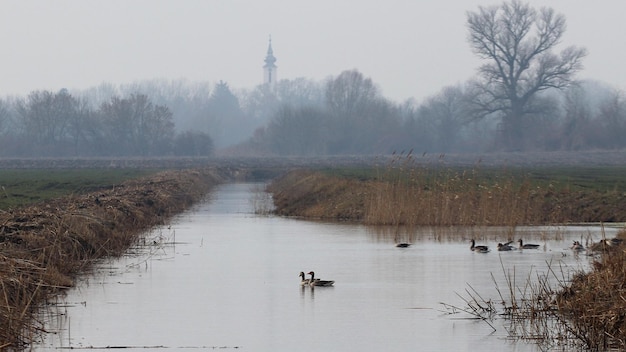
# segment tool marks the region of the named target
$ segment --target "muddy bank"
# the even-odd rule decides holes
[[[108,256],[117,256],[123,254],[127,248],[138,240],[140,234],[150,227],[166,223],[172,216],[184,210],[204,197],[214,186],[231,178],[234,173],[217,169],[196,169],[198,170],[167,171],[145,178],[134,180],[92,193],[57,199],[7,212],[0,211],[0,348],[20,349],[28,345],[29,341],[43,331],[43,323],[34,320],[34,314],[48,298],[73,285],[73,278],[89,269],[94,260]]]

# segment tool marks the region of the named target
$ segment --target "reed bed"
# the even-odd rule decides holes
[[[129,181],[110,188],[91,193],[56,199],[6,212],[0,212],[0,348],[10,348],[17,350],[26,346],[44,330],[44,323],[36,320],[36,313],[54,294],[73,286],[74,278],[90,268],[94,261],[104,257],[121,255],[150,227],[165,223],[171,216],[182,211],[203,197],[213,185],[223,181],[224,177],[214,170],[165,171],[150,177]]]
[[[281,215],[340,220],[358,221],[368,225],[421,226],[496,226],[541,225],[577,222],[626,221],[626,211],[619,207],[626,199],[626,193],[621,189],[602,190],[590,189],[585,185],[576,188],[566,181],[539,180],[522,170],[502,168],[481,168],[480,164],[469,167],[448,167],[436,164],[432,165],[415,162],[413,155],[409,154],[397,156],[384,166],[371,171],[369,176],[350,177],[333,170],[322,171],[302,170],[292,171],[277,179],[269,185],[268,190],[273,196],[275,207],[274,213]]]

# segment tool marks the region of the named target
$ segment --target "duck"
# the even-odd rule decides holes
[[[300,272],[299,276],[301,277],[301,286],[304,286],[309,285],[310,281],[310,279],[306,279],[305,277],[305,273],[304,272]]]
[[[409,243],[400,243],[396,244],[396,247],[401,248],[407,248],[411,246],[411,244]]]
[[[521,249],[536,249],[540,247],[540,245],[536,244],[524,244],[522,239],[519,239],[518,241],[520,250]]]
[[[502,243],[498,243],[497,247],[498,251],[510,251],[515,249],[514,247],[510,245],[511,241],[508,242],[503,244]]]
[[[488,246],[482,245],[475,246],[475,241],[476,240],[472,239],[470,240],[471,244],[470,250],[481,253],[485,253],[489,252],[489,250]]]
[[[331,286],[333,285],[335,281],[333,280],[327,280],[315,279],[315,273],[312,271],[307,274],[310,275],[311,275],[311,279],[309,281],[309,286],[313,287],[316,286]]]

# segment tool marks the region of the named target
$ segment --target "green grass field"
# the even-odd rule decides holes
[[[0,209],[5,210],[53,198],[74,194],[79,194],[113,186],[126,180],[155,173],[159,170],[133,169],[0,169]]]

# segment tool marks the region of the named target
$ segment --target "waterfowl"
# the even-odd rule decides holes
[[[540,247],[540,245],[536,244],[524,244],[522,239],[519,239],[518,241],[520,250],[521,249],[536,249]]]
[[[399,243],[395,245],[397,246],[395,247],[402,248],[406,248],[412,245],[409,243]]]
[[[577,251],[584,251],[585,249],[583,245],[578,241],[574,241],[572,246],[571,247],[572,250]]]
[[[327,280],[315,279],[314,275],[315,275],[313,271],[312,271],[307,274],[311,275],[311,279],[309,281],[309,286],[331,286],[333,285],[335,281],[331,280]]]
[[[310,281],[310,279],[306,279],[305,277],[305,273],[304,272],[300,272],[299,276],[301,277],[301,286],[304,286],[309,285]]]
[[[476,252],[485,253],[489,252],[489,250],[488,246],[482,245],[475,246],[475,241],[476,240],[472,239],[469,241],[471,242],[471,246],[470,248],[471,250]]]
[[[621,245],[623,242],[623,240],[618,238],[614,238],[610,239],[606,239],[604,240],[607,245],[610,246],[614,246]]]
[[[508,242],[504,244],[500,243],[498,243],[497,247],[498,251],[510,251],[515,249],[514,247],[509,244],[512,242]]]

